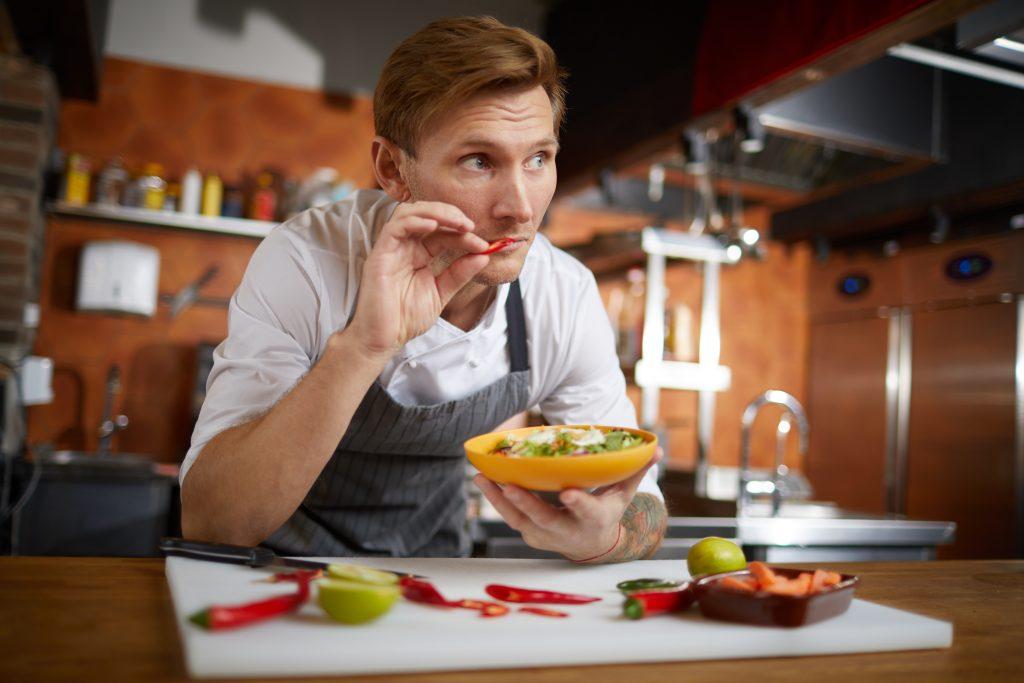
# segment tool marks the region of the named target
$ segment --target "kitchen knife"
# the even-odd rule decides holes
[[[199,290],[209,282],[218,272],[218,267],[214,265],[209,267],[201,276],[178,292],[173,298],[170,305],[170,316],[174,318],[181,314],[185,309],[194,303],[198,297]]]
[[[161,539],[158,547],[165,556],[173,556],[224,563],[246,565],[254,568],[281,567],[300,569],[315,569],[326,570],[330,563],[310,560],[286,558],[277,556],[272,550],[261,547],[252,547],[205,543],[170,537],[166,537]],[[426,577],[406,572],[377,568],[401,576],[408,576],[419,579],[425,579]]]

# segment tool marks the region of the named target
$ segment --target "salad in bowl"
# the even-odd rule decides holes
[[[591,425],[558,425],[505,430],[477,436],[465,442],[464,447],[469,461],[486,477],[499,484],[512,484],[536,491],[559,491],[570,488],[588,489],[613,484],[628,478],[642,469],[654,456],[657,440],[654,434],[640,429]]]
[[[496,445],[491,453],[508,457],[549,457],[586,455],[616,451],[642,446],[645,437],[622,429],[612,429],[607,431],[591,426],[588,427],[542,427],[526,434],[511,432]]]

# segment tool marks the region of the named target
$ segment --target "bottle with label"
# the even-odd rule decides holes
[[[83,155],[75,153],[68,156],[66,169],[64,201],[70,204],[84,205],[89,202],[91,172],[89,162]]]
[[[181,184],[181,197],[179,207],[179,211],[184,214],[197,215],[200,211],[202,196],[202,177],[198,170],[194,168],[190,168],[183,176]]]
[[[249,217],[255,220],[268,221],[274,220],[276,211],[277,199],[273,186],[273,175],[267,171],[259,174],[250,205]]]
[[[142,191],[142,207],[153,210],[163,210],[167,184],[162,177],[163,169],[161,165],[156,163],[150,163],[145,165],[143,172],[143,176],[139,178],[139,186]]]
[[[169,182],[167,186],[167,190],[164,197],[163,210],[168,211],[177,211],[181,192],[181,187],[179,183],[173,182]]]
[[[221,180],[216,173],[211,173],[206,176],[203,187],[202,198],[202,207],[201,212],[203,216],[208,216],[215,217],[221,215],[223,196],[223,185]]]
[[[120,204],[122,195],[128,179],[128,174],[120,157],[114,157],[107,164],[97,177],[95,202],[100,205],[113,206]]]
[[[137,178],[132,171],[127,180],[121,195],[121,204],[126,207],[137,208],[141,208],[143,201],[143,195],[138,176]]]
[[[221,215],[226,217],[239,218],[244,217],[245,198],[244,193],[240,187],[234,186],[225,186]]]

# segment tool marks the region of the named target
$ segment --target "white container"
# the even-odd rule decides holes
[[[181,196],[179,210],[183,214],[195,215],[199,215],[202,191],[202,177],[198,170],[194,168],[190,168],[183,176],[181,186]]]
[[[35,356],[28,356],[22,362],[20,370],[21,394],[22,404],[26,406],[52,403],[54,396],[52,386],[53,363],[51,358]]]
[[[77,310],[127,313],[153,317],[156,311],[160,256],[156,247],[125,241],[97,241],[87,243],[83,248],[80,260],[76,305]]]

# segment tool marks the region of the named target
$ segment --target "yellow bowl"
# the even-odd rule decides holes
[[[549,427],[529,427],[490,433],[473,437],[464,443],[467,458],[486,477],[499,484],[510,484],[537,491],[559,491],[569,488],[591,488],[609,485],[626,479],[642,469],[653,458],[658,439],[653,433],[638,429],[589,425],[556,425]],[[523,435],[547,428],[586,428],[595,427],[604,432],[619,429],[643,437],[645,441],[642,445],[616,451],[588,455],[544,457],[514,457],[492,454],[493,449],[509,434]]]

